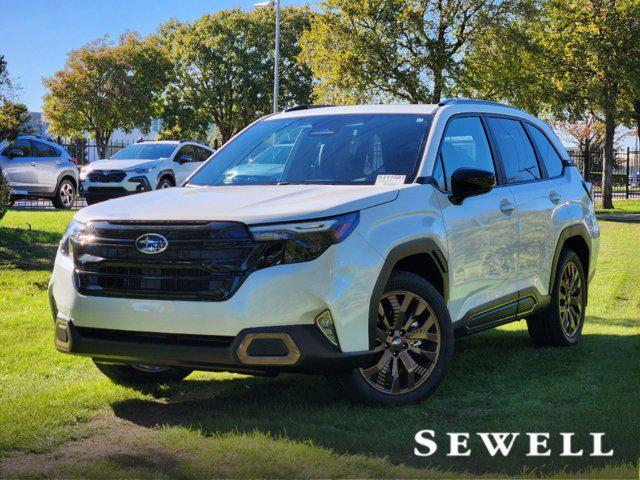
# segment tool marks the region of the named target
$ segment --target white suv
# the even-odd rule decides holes
[[[89,205],[112,198],[159,189],[170,188],[180,184],[215,152],[213,148],[196,142],[174,141],[145,141],[127,146],[108,159],[96,161],[82,168],[80,175],[80,184],[79,191]]]
[[[589,282],[594,274],[600,236],[590,191],[549,126],[522,110],[488,102],[453,100],[436,105],[387,105],[296,109],[259,119],[223,147],[179,189],[141,194],[135,199],[119,199],[79,211],[62,239],[49,290],[55,325],[55,344],[60,351],[92,357],[100,370],[115,381],[130,383],[180,380],[194,370],[271,374],[281,372],[326,373],[351,397],[374,403],[401,404],[423,400],[442,381],[452,360],[455,335],[464,335],[525,318],[536,345],[570,346],[581,338]],[[282,168],[247,167],[265,151],[277,145],[288,145]]]

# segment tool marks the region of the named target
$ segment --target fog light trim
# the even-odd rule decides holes
[[[300,351],[290,335],[283,333],[249,333],[244,337],[237,350],[237,356],[241,363],[248,365],[295,365],[301,357]],[[278,339],[282,341],[288,350],[288,354],[283,356],[252,356],[248,353],[248,349],[252,342],[257,339]]]
[[[339,342],[335,328],[334,322],[330,310],[326,310],[321,313],[315,318],[315,323],[316,325],[327,340],[335,347],[339,349]]]

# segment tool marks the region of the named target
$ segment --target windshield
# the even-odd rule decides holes
[[[160,158],[167,158],[171,156],[177,146],[173,144],[134,144],[126,147],[111,157],[111,159],[124,160],[156,160]]]
[[[399,175],[411,180],[421,157],[432,115],[384,114],[350,115],[325,115],[280,119],[265,119],[257,123],[222,148],[190,179],[189,184],[210,186],[227,184],[246,185],[275,184],[375,184],[378,175]]]

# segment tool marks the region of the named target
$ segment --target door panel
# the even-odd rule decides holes
[[[470,310],[517,291],[514,281],[517,277],[518,255],[518,213],[512,193],[508,188],[499,187],[486,194],[465,199],[462,205],[455,205],[450,202],[447,194],[440,194],[440,202],[446,230],[449,254],[448,260],[451,279],[449,299],[449,311],[454,322],[460,319]]]
[[[18,190],[30,192],[37,186],[37,164],[36,159],[31,157],[31,146],[29,140],[25,139],[18,139],[6,148],[3,152],[3,171],[10,182],[13,189]],[[20,157],[9,158],[6,156],[12,149],[19,149],[23,151],[24,156]]]
[[[194,163],[197,159],[195,150],[193,145],[185,145],[177,152],[174,158],[174,169],[176,176],[176,185],[179,185],[195,170],[196,164]],[[185,163],[179,164],[178,159],[183,155],[187,155],[191,157],[191,161]]]
[[[32,147],[32,156],[38,162],[37,173],[38,191],[52,193],[56,187],[58,177],[60,158],[56,154],[57,152],[50,146],[41,142],[35,141],[31,141]]]
[[[518,211],[510,188],[498,187],[485,194],[467,198],[458,206],[449,201],[450,180],[454,171],[461,167],[474,168],[496,173],[494,156],[489,144],[484,123],[479,116],[468,115],[455,117],[448,122],[444,133],[434,174],[434,179],[440,190],[439,199],[446,231],[449,254],[448,260],[451,279],[449,297],[449,309],[454,322],[461,319],[468,311],[517,291],[513,283],[517,276],[518,234]]]
[[[561,186],[563,179],[559,178],[508,187],[513,191],[519,213],[520,229],[519,274],[518,283],[523,289],[534,285],[541,294],[547,294],[556,244],[561,230],[566,226],[560,216],[560,211],[564,198]]]

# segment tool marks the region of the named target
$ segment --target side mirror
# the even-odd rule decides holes
[[[450,198],[451,202],[457,205],[461,204],[465,198],[472,196],[480,195],[488,192],[492,190],[496,183],[495,175],[488,171],[470,168],[459,168],[452,173],[451,182],[451,193]]]
[[[190,155],[184,154],[178,157],[178,163],[181,164],[191,162],[193,161],[193,157]]]
[[[20,149],[12,149],[7,153],[7,157],[11,159],[18,157],[23,157],[24,155],[24,151]]]

